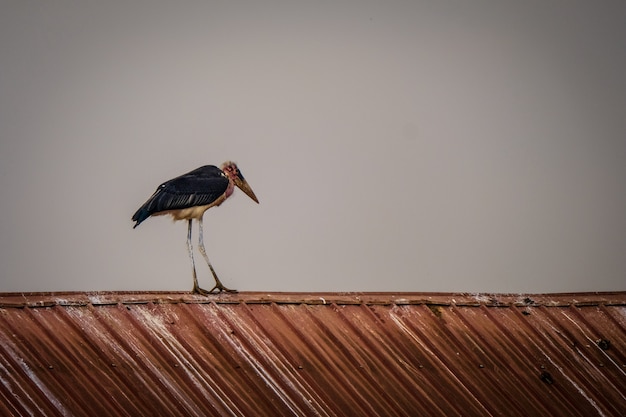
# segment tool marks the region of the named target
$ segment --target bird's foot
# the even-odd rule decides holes
[[[212,292],[217,289],[220,293],[222,292],[237,293],[237,290],[231,289],[228,288],[223,285],[221,281],[217,276],[212,268],[211,268],[215,281],[215,286],[209,291]]]
[[[206,290],[198,286],[194,286],[192,292],[195,293],[205,296],[208,296],[212,294],[224,292],[235,293],[237,293],[237,290],[231,289],[224,287],[220,282],[219,286],[217,283],[211,290]],[[217,289],[217,292],[214,291]]]
[[[204,296],[208,296],[211,292],[204,289],[198,286],[194,286],[192,293],[196,293]]]
[[[219,293],[224,292],[233,293],[237,293],[238,291],[234,289],[230,289],[224,286],[220,283],[217,283],[210,291],[210,293],[214,293],[212,292],[217,289]]]

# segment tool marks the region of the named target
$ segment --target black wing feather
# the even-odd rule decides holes
[[[225,192],[229,184],[229,180],[219,168],[210,165],[201,167],[197,169],[170,180],[160,185],[155,192],[137,211],[131,219],[136,222],[135,227],[152,215],[163,211],[180,209],[211,204]]]

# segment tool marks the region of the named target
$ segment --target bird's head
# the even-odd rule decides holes
[[[260,203],[249,185],[243,176],[241,172],[235,163],[231,161],[225,161],[221,166],[222,171],[231,179],[236,186],[240,189],[248,196],[257,203]]]

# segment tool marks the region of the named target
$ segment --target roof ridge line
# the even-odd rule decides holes
[[[57,306],[80,307],[89,305],[98,306],[113,305],[153,304],[262,304],[325,305],[420,305],[477,307],[481,306],[494,307],[567,307],[571,306],[582,307],[603,305],[608,306],[626,306],[626,291],[622,292],[533,294],[459,293],[424,293],[360,292],[311,293],[283,292],[270,293],[264,292],[244,292],[232,294],[217,294],[209,297],[201,296],[187,292],[87,292],[43,293],[0,293],[0,308],[37,308]]]

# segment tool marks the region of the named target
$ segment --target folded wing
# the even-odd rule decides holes
[[[199,206],[209,205],[223,195],[228,187],[229,181],[225,174],[217,167],[209,165],[197,169],[168,181],[160,185],[155,192],[137,211],[131,219],[137,223],[132,227],[136,227],[142,222],[152,215],[160,212],[187,208]]]

